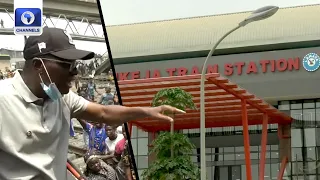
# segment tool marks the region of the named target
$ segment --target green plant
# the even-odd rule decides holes
[[[154,97],[151,104],[153,105],[151,106],[169,105],[177,108],[184,111],[188,108],[192,109],[196,109],[196,107],[192,99],[193,99],[192,95],[189,93],[180,88],[176,87],[174,88],[169,88],[160,90]],[[174,132],[174,122],[171,122],[171,126],[170,131],[172,136]],[[173,152],[173,146],[171,155],[172,159],[174,157]],[[167,114],[170,115],[174,118],[174,114]]]
[[[153,146],[152,150],[148,153],[156,155],[156,159],[142,174],[143,179],[154,180],[198,180],[200,173],[199,169],[196,164],[192,163],[191,157],[192,151],[195,147],[189,140],[186,136],[181,133],[175,133],[172,135],[168,132],[163,132],[154,140],[152,144]],[[167,145],[173,143],[173,148],[174,158],[171,157],[171,147]]]
[[[168,89],[163,89],[159,91],[158,92],[154,97],[151,104],[152,106],[169,105],[185,111],[187,108],[192,109],[196,109],[196,107],[192,99],[193,99],[192,95],[189,93],[180,88],[166,88]]]
[[[192,151],[195,147],[189,140],[186,136],[180,133],[174,133],[173,123],[171,123],[171,133],[165,132],[161,133],[152,143],[153,147],[149,154],[156,154],[155,161],[143,172],[142,177],[149,180],[179,180],[183,179],[190,180],[198,180],[200,174],[199,169],[192,161],[190,156]],[[160,90],[154,97],[152,101],[152,106],[169,105],[185,111],[187,108],[192,109],[196,109],[196,107],[192,99],[193,99],[192,95],[180,88],[169,88]],[[174,118],[174,114],[170,115]]]

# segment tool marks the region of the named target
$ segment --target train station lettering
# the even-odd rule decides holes
[[[292,58],[284,59],[284,58],[276,60],[265,60],[244,62],[226,63],[222,65],[215,64],[211,64],[207,65],[206,69],[206,73],[220,73],[226,76],[238,75],[240,76],[243,74],[256,74],[263,73],[261,74],[269,73],[289,71],[296,71],[300,69],[300,65],[301,61],[297,56],[296,58]],[[117,80],[130,80],[139,79],[154,78],[174,76],[179,76],[199,74],[201,73],[202,67],[196,66],[196,65],[189,68],[182,66],[178,67],[166,68],[164,73],[157,69],[150,69],[143,72],[142,71],[122,72],[117,73]]]

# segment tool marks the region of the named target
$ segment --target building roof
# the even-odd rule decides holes
[[[209,50],[214,43],[226,32],[250,15],[250,12],[235,13],[209,16],[151,22],[132,24],[112,26],[107,27],[107,29],[114,58],[120,58],[177,53],[194,51]],[[248,46],[255,46],[295,42],[320,40],[320,27],[319,18],[317,15],[320,11],[320,4],[312,5],[284,8],[280,9],[276,14],[268,19],[250,24],[238,30],[226,38],[221,44],[218,49],[224,49]]]
[[[207,75],[206,76],[206,95],[205,99],[206,103],[206,128],[214,127],[237,126],[241,126],[243,114],[248,116],[248,125],[262,124],[264,114],[268,115],[268,123],[272,124],[276,123],[281,124],[290,124],[293,118],[275,108],[249,92],[216,73],[212,73]],[[158,91],[165,88],[179,87],[188,92],[193,96],[193,100],[197,108],[200,107],[200,75],[190,75],[186,76],[177,76],[171,77],[130,80],[118,81],[123,105],[137,107],[150,107],[153,98]],[[176,130],[183,129],[191,129],[200,127],[200,111],[198,110],[187,110],[187,114],[178,114],[174,116],[175,122],[174,126]],[[147,118],[148,119],[143,119],[132,121],[138,127],[148,132],[155,132],[159,131],[170,130],[170,123],[168,122]],[[247,113],[241,107],[241,101],[246,100]]]

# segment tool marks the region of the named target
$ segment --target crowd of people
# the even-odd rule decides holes
[[[81,124],[88,135],[89,135],[87,141],[88,141],[87,152],[84,158],[86,165],[86,169],[84,174],[87,176],[88,180],[97,180],[101,179],[114,180],[133,180],[133,168],[131,165],[131,159],[129,154],[127,150],[127,140],[125,131],[123,125],[120,133],[117,126],[110,126],[103,124],[95,123],[91,123],[81,120]]]
[[[89,180],[97,180],[101,179],[116,180],[132,180],[134,176],[133,175],[133,167],[131,167],[130,157],[127,148],[127,141],[125,131],[123,126],[110,126],[106,124],[89,122],[81,119],[77,121],[79,121],[83,129],[83,139],[87,152],[84,158],[86,165],[86,169],[85,174]],[[83,83],[81,87],[77,89],[79,95],[90,101],[99,103],[103,105],[118,105],[118,100],[116,92],[112,94],[112,89],[109,85],[105,88],[105,92],[101,94],[96,90],[96,85],[91,78],[87,84]],[[101,96],[96,102],[97,97],[94,96],[97,94]]]
[[[105,88],[105,92],[102,94],[97,91],[97,87],[95,83],[94,82],[93,78],[90,78],[88,82],[89,83],[82,83],[80,86],[79,81],[80,80],[76,80],[75,84],[77,93],[81,96],[93,102],[96,102],[103,105],[118,105],[119,103],[118,104],[117,92],[112,93],[112,89],[110,83]],[[95,100],[97,99],[96,95],[97,95],[101,96],[99,100]]]

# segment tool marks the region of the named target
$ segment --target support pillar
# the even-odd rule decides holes
[[[281,161],[284,157],[288,157],[286,158],[291,159],[291,130],[290,125],[280,125],[279,123],[278,127],[278,131],[279,145],[279,158]]]
[[[281,165],[278,176],[278,179],[281,180],[283,176],[285,171],[290,172],[293,167],[287,166],[289,161],[289,160],[293,159],[291,157],[291,129],[290,125],[283,125],[279,124],[278,127],[279,148],[279,158],[281,161]],[[290,169],[287,169],[288,168]]]
[[[261,145],[260,161],[259,174],[259,180],[264,180],[265,167],[266,153],[267,137],[268,131],[267,133],[268,123],[268,116],[267,114],[263,114],[262,132]]]
[[[283,180],[283,178],[286,167],[288,160],[288,158],[287,157],[283,157],[282,162],[281,160],[281,165],[278,176],[278,180]]]
[[[252,180],[251,166],[250,149],[250,148],[249,129],[247,111],[246,100],[242,99],[241,101],[242,113],[242,123],[243,127],[244,145],[245,154],[246,170],[246,174],[247,180]]]

